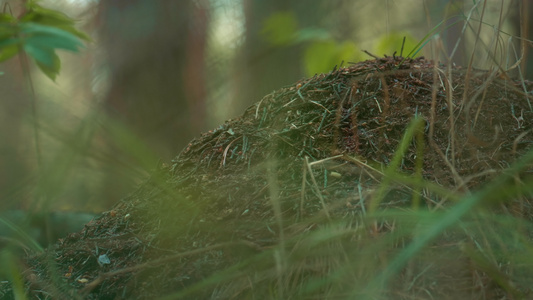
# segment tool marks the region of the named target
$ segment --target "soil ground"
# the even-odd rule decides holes
[[[533,147],[533,116],[530,95],[533,85],[526,81],[513,81],[500,71],[469,70],[436,64],[423,58],[386,57],[359,63],[306,79],[271,93],[245,111],[243,115],[195,138],[171,163],[161,165],[149,180],[107,212],[85,226],[84,230],[69,235],[42,254],[29,254],[21,261],[25,291],[33,298],[134,299],[174,298],[193,299],[351,299],[354,284],[374,275],[411,237],[405,236],[392,242],[386,238],[398,226],[387,220],[367,222],[364,216],[370,211],[444,211],[453,204],[453,197],[444,196],[428,184],[460,195],[467,195],[497,177],[501,172]],[[435,241],[390,282],[382,296],[397,299],[449,299],[507,299],[533,296],[531,286],[505,277],[499,281],[465,254],[471,241],[452,229]],[[488,209],[529,221],[533,214],[527,197]],[[414,124],[413,138],[405,139],[405,151],[398,150],[410,124]],[[389,178],[391,164],[406,178],[402,181]],[[4,281],[0,288],[7,300],[14,286]],[[343,236],[343,228],[350,228],[351,235]],[[531,168],[519,176],[531,176]],[[430,268],[435,261],[442,262],[435,268]]]

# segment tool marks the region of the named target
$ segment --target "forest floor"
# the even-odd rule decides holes
[[[25,293],[39,299],[155,299],[351,299],[355,297],[395,299],[512,299],[533,297],[531,282],[533,274],[530,260],[513,261],[522,246],[528,249],[533,214],[531,193],[526,186],[531,179],[533,168],[530,162],[504,183],[515,188],[498,195],[491,193],[462,215],[440,227],[438,232],[403,260],[396,260],[438,220],[445,220],[453,208],[499,180],[502,172],[533,148],[533,113],[530,105],[533,86],[530,82],[509,80],[502,72],[477,71],[439,65],[422,58],[385,57],[359,63],[318,75],[273,92],[246,110],[244,114],[195,139],[171,163],[161,165],[149,180],[109,211],[87,224],[83,230],[61,239],[44,253],[27,255],[19,264],[24,267],[21,278]],[[7,299],[17,285],[2,282],[0,289]],[[516,229],[517,236],[510,234],[505,226]],[[506,241],[512,236],[515,245]]]

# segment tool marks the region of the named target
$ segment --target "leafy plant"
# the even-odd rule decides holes
[[[0,16],[0,63],[18,55],[22,55],[21,66],[25,75],[29,80],[29,87],[32,92],[32,113],[34,120],[34,138],[38,164],[41,164],[40,146],[37,123],[37,112],[35,95],[26,57],[31,57],[42,72],[49,78],[54,81],[60,70],[62,64],[55,50],[61,49],[76,52],[83,47],[82,40],[90,41],[90,37],[75,28],[75,21],[59,11],[48,9],[38,5],[37,0],[30,0],[25,3],[25,8],[18,18],[5,12],[9,6],[4,6],[4,11]]]
[[[0,62],[5,61],[21,53],[25,53],[33,59],[41,71],[48,77],[54,81],[59,72],[61,67],[60,60],[55,51],[61,49],[76,52],[83,47],[82,40],[91,41],[88,36],[74,27],[75,21],[64,14],[60,12],[42,7],[35,0],[26,2],[24,13],[17,18],[5,12],[0,15]]]

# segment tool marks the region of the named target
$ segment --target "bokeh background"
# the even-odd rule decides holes
[[[533,79],[529,17],[533,6],[526,0],[449,1],[439,0],[305,0],[298,1],[271,0],[41,0],[41,5],[60,11],[79,21],[79,28],[94,39],[79,53],[60,52],[62,71],[54,83],[34,67],[29,75],[23,72],[18,57],[0,64],[0,210],[61,211],[97,212],[107,210],[121,198],[131,192],[162,164],[167,164],[196,136],[221,124],[227,119],[237,117],[246,108],[274,90],[321,72],[329,72],[333,67],[373,58],[362,50],[377,56],[408,54],[422,41],[423,47],[416,55],[466,66],[471,62],[475,68],[490,69],[499,66],[512,69],[513,76]],[[0,1],[4,13],[19,14],[25,1],[19,0]],[[38,126],[42,161],[38,164],[33,128],[35,122]],[[37,118],[31,114],[31,88],[35,89]]]

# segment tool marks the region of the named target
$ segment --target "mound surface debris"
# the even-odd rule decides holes
[[[239,298],[266,293],[276,284],[276,269],[280,263],[274,259],[281,243],[295,262],[287,268],[289,286],[319,277],[335,269],[330,258],[343,256],[342,247],[331,247],[329,253],[310,253],[311,246],[300,241],[303,235],[323,227],[332,220],[352,220],[350,225],[363,216],[389,165],[397,153],[406,129],[415,117],[423,120],[416,139],[410,140],[397,171],[460,193],[467,193],[489,181],[523,154],[533,148],[531,82],[510,80],[500,72],[476,71],[438,65],[423,58],[387,57],[351,65],[306,79],[271,93],[245,111],[241,117],[231,120],[194,140],[169,164],[164,164],[149,180],[110,211],[88,224],[84,229],[61,240],[46,254],[30,256],[27,260],[26,285],[29,293],[41,297],[51,294],[66,298],[76,295],[90,299],[145,299],[187,291],[192,298]],[[410,208],[414,198],[420,198],[420,208],[438,210],[449,205],[446,198],[425,190],[416,190],[404,182],[391,181],[379,209]],[[440,270],[445,276],[435,274],[439,287],[426,287],[438,295],[472,291],[452,285],[450,279],[466,267],[459,265]],[[528,205],[512,211],[515,216],[528,219],[533,215]],[[389,223],[367,229],[377,236],[393,230]],[[342,242],[359,247],[353,235]],[[492,287],[495,296],[502,294],[500,287]],[[11,288],[6,284],[3,289],[8,295]],[[326,295],[327,291],[318,289],[315,293]],[[327,264],[318,262],[328,256]]]

